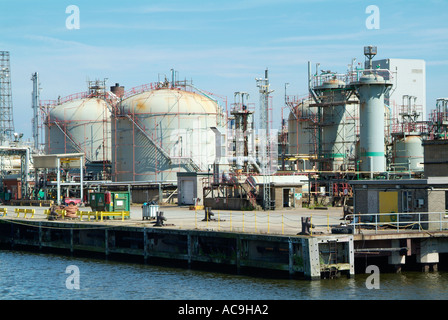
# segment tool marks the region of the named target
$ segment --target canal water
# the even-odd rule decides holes
[[[248,274],[240,275],[229,273],[161,266],[156,266],[140,263],[133,263],[92,258],[76,257],[53,254],[21,251],[0,250],[0,300],[184,300],[372,300],[433,300],[448,299],[448,273],[444,271],[424,273],[418,272],[387,273],[379,275],[379,289],[368,289],[366,285],[369,280],[369,274],[357,274],[352,280],[344,277],[314,281],[273,277],[255,277]]]

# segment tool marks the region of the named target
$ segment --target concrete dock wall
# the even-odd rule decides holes
[[[350,276],[354,276],[353,236],[329,235],[320,237],[300,236],[279,236],[258,234],[193,230],[184,230],[150,227],[111,226],[83,223],[82,225],[70,222],[28,221],[23,224],[3,218],[0,222],[0,244],[13,247],[50,248],[64,249],[70,253],[80,251],[101,253],[107,256],[116,254],[142,257],[147,263],[151,263],[151,259],[166,259],[184,262],[190,267],[197,263],[206,263],[234,267],[237,273],[243,268],[253,268],[282,271],[295,275],[303,276],[308,279],[320,279],[323,273],[332,272],[344,273]]]

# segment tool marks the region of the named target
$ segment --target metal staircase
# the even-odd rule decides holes
[[[251,186],[246,182],[245,182],[241,184],[242,189],[246,192],[247,198],[250,202],[253,207],[256,208],[257,206],[256,198],[254,194],[253,194],[251,190],[252,190]]]
[[[126,114],[125,116],[131,123],[137,127],[142,134],[156,147],[158,151],[160,151],[165,158],[170,161],[174,164],[182,164],[189,165],[192,169],[193,171],[197,172],[202,171],[201,167],[196,163],[194,161],[191,157],[176,157],[170,156],[170,154],[159,145],[144,129],[137,121],[137,120],[130,116],[131,115]]]
[[[86,161],[91,162],[91,159],[87,154],[80,144],[75,141],[74,139],[67,130],[56,121],[53,121],[53,122],[58,128],[70,141],[73,145],[78,151],[79,152],[84,154],[85,156]]]

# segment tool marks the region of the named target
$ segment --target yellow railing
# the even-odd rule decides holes
[[[98,211],[100,212],[96,212],[96,219],[97,221],[99,216],[100,218],[100,220],[103,221],[103,217],[112,217],[117,216],[122,218],[122,221],[126,220],[125,219],[125,217],[129,217],[130,216],[130,212],[128,211],[124,211],[110,212]]]
[[[15,208],[15,210],[14,210],[17,215],[16,217],[19,218],[20,214],[22,213],[24,214],[24,218],[28,217],[27,216],[27,214],[31,214],[31,218],[34,218],[35,210],[36,209],[23,209]]]
[[[62,215],[60,216],[65,217],[66,210],[57,209],[55,212],[59,215]],[[49,216],[51,211],[50,210],[50,209],[45,209],[44,212],[44,214],[46,214],[48,218],[48,214]]]
[[[87,217],[89,222],[90,220],[91,222],[91,217],[94,217],[97,222],[99,218],[102,222],[104,217],[121,217],[123,222],[126,217],[130,217],[130,212],[128,211],[108,212],[104,211],[78,211],[77,213],[81,221],[83,221],[83,217]],[[56,213],[60,214],[64,219],[66,214],[66,210],[56,210]],[[43,210],[47,217],[50,213],[50,209]]]

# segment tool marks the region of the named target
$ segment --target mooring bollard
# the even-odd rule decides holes
[[[205,216],[203,220],[201,221],[207,221],[207,222],[211,220],[213,219],[210,217],[214,216],[214,213],[211,212],[211,207],[205,207]]]
[[[163,212],[162,211],[158,212],[160,211],[157,212],[156,222],[154,226],[162,226],[164,225],[164,221],[168,220],[163,216]]]
[[[312,226],[310,217],[301,217],[302,231],[297,235],[310,235],[311,233],[311,228],[315,227],[313,226]]]

